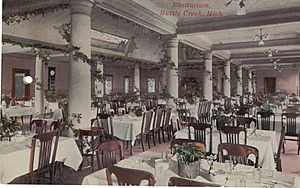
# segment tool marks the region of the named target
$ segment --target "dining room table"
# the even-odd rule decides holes
[[[263,167],[262,168],[266,169],[273,170],[276,168],[276,164],[274,159],[274,155],[277,151],[278,145],[276,141],[276,131],[260,130],[249,128],[246,133],[247,139],[247,145],[252,146],[258,149],[259,153],[259,165]],[[220,133],[215,126],[213,126],[212,131],[212,144],[211,148],[213,153],[217,154],[218,145],[221,143],[220,140]],[[184,139],[188,139],[189,137],[188,129],[187,127],[185,128],[180,130],[175,133],[175,138]],[[206,150],[209,151],[210,145],[210,131],[206,131]],[[241,132],[240,140],[239,140],[241,144],[244,144],[244,138],[245,134]],[[191,139],[194,139],[194,131],[192,127],[190,128],[191,134]],[[222,141],[226,140],[226,135],[222,133]],[[248,157],[252,160],[256,160],[254,156],[252,156]]]
[[[10,182],[14,179],[29,172],[29,165],[31,142],[33,134],[27,133],[23,136],[21,132],[17,132],[11,139],[11,141],[0,141],[0,184],[5,184]],[[82,157],[74,138],[68,137],[59,137],[58,146],[56,156],[56,161],[63,162],[67,166],[75,170],[78,170],[80,165],[82,161]],[[38,163],[39,145],[39,141],[36,146],[34,169],[36,169]]]
[[[282,172],[278,172],[274,170],[260,169],[255,168],[252,166],[237,164],[228,169],[228,164],[224,163],[214,162],[204,159],[200,159],[200,166],[199,175],[195,178],[191,180],[216,184],[228,187],[261,187],[272,188],[270,187],[282,188],[286,187],[295,188],[300,187],[300,177]],[[173,156],[164,152],[146,151],[120,161],[116,165],[120,167],[134,169],[143,170],[152,173],[154,176],[156,181],[155,186],[167,186],[170,177],[180,177],[178,174],[178,161],[176,155]],[[104,168],[86,176],[83,178],[82,185],[107,185],[106,172],[106,168]],[[113,185],[117,185],[117,180],[115,176],[112,176]],[[140,185],[147,185],[147,181],[142,181]]]

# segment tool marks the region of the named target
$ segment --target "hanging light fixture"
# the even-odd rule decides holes
[[[239,1],[239,10],[237,11],[237,15],[241,16],[242,15],[246,15],[246,7],[244,1],[246,0],[236,0],[234,1]],[[233,0],[231,0],[229,1],[224,5],[227,7],[231,4]]]
[[[268,50],[263,52],[266,54],[268,54],[268,57],[273,57],[273,54],[278,53],[278,50],[272,50],[271,48]]]
[[[260,33],[255,35],[255,41],[259,41],[258,45],[264,45],[264,40],[268,39],[269,35],[268,33],[263,34],[262,28],[260,28]]]
[[[279,70],[279,63],[280,59],[274,59],[276,60],[272,59],[271,62],[273,62],[273,67],[275,70]]]
[[[33,78],[30,76],[26,76],[23,78],[23,82],[27,85],[32,83],[33,82]]]

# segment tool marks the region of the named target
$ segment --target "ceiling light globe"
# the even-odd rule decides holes
[[[258,44],[260,45],[264,45],[264,41],[262,40],[260,40]]]
[[[23,82],[26,84],[31,84],[33,82],[33,78],[30,76],[26,76],[23,78]]]

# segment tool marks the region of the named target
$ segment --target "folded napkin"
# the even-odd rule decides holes
[[[251,172],[252,172],[252,171],[254,168],[254,166],[243,165],[241,164],[237,164],[234,168],[235,172],[236,171]]]

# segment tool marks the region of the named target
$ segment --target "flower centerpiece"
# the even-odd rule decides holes
[[[188,178],[195,178],[199,175],[200,169],[200,158],[205,155],[204,154],[202,150],[198,147],[196,145],[190,144],[183,144],[183,145],[176,148],[174,152],[174,154],[176,154],[178,161],[178,172],[179,176],[185,177]]]
[[[2,141],[2,138],[6,137],[10,137],[14,135],[15,132],[21,129],[21,124],[18,122],[14,121],[10,118],[8,116],[4,115],[2,119],[2,121],[0,125],[0,138]]]

